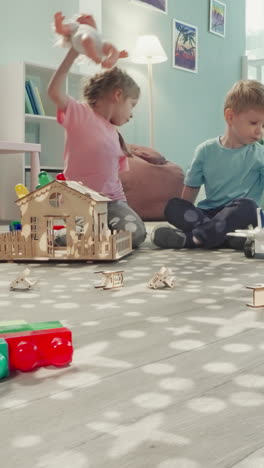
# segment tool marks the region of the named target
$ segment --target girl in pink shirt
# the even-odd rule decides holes
[[[66,94],[63,86],[64,80],[78,54],[72,46],[51,80],[48,89],[49,96],[57,106],[57,120],[66,129],[66,141],[64,155],[64,173],[67,180],[81,181],[86,186],[109,197],[112,201],[108,205],[108,222],[111,229],[131,231],[133,248],[137,247],[144,241],[146,234],[144,223],[137,214],[128,206],[121,182],[119,178],[119,171],[129,169],[127,157],[129,155],[115,127],[123,125],[132,118],[132,111],[138,100],[140,92],[139,87],[129,75],[116,67],[97,74],[85,85],[83,90],[84,102],[78,102]],[[56,243],[62,245],[66,242],[65,233],[60,232],[60,237]]]

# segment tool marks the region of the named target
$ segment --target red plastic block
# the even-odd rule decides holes
[[[5,334],[1,334],[1,338],[5,339],[8,344],[9,356],[9,366],[10,370],[30,371],[38,367],[52,365],[59,367],[69,364],[72,360],[73,351],[72,342],[72,332],[67,328],[62,327],[57,329],[20,332]]]

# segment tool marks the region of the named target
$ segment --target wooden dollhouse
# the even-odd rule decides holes
[[[132,244],[131,233],[126,231],[109,231],[107,216],[107,203],[112,200],[74,181],[59,181],[55,180],[18,199],[16,203],[20,209],[21,217],[22,231],[0,234],[0,260],[30,260],[34,259],[43,260],[71,260],[116,260],[132,252]],[[55,232],[54,227],[59,224],[65,226],[66,236],[66,246],[57,248],[55,241]]]

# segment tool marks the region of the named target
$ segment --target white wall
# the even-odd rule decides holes
[[[0,0],[0,63],[14,63],[18,61],[25,61],[53,67],[57,67],[65,54],[65,50],[59,47],[54,46],[56,38],[52,28],[53,22],[53,16],[56,11],[62,11],[66,18],[70,18],[74,15],[80,13],[91,13],[95,15],[98,26],[101,28],[101,0]]]

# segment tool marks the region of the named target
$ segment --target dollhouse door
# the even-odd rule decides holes
[[[47,236],[47,256],[53,258],[54,256],[54,239],[53,222],[53,218],[48,218],[47,221],[47,226],[46,230]]]

